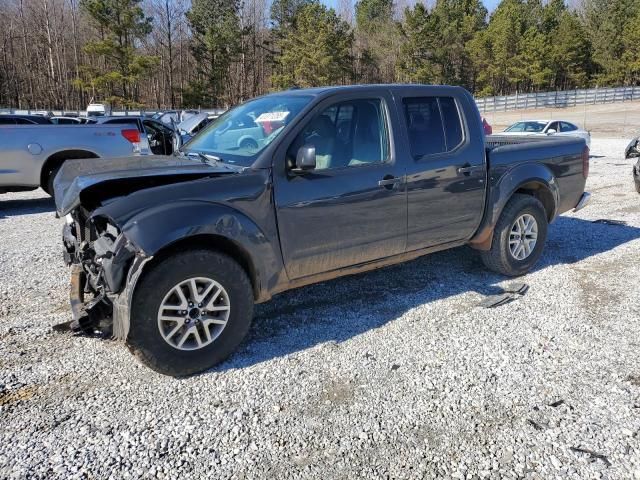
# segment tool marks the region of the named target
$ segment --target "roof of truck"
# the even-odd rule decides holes
[[[465,90],[461,87],[445,85],[408,84],[359,84],[355,85],[324,86],[307,88],[299,88],[295,87],[277,92],[270,95],[279,95],[281,94],[294,95],[298,94],[303,95],[318,95],[330,92],[368,90],[374,90],[378,89],[382,90],[395,89],[422,89],[426,87],[433,88],[437,88],[457,90]]]

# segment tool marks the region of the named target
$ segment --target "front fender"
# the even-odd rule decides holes
[[[180,201],[156,206],[136,214],[122,227],[122,233],[148,256],[154,256],[163,249],[181,240],[202,235],[215,235],[231,241],[247,254],[253,266],[257,291],[260,296],[270,283],[274,281],[272,277],[280,271],[277,250],[257,224],[243,213],[228,206],[202,201]]]
[[[472,247],[482,250],[489,250],[491,247],[493,232],[496,225],[504,208],[515,192],[524,186],[533,184],[548,191],[553,199],[552,213],[549,220],[553,220],[557,215],[557,210],[560,200],[560,192],[554,176],[550,169],[541,163],[526,163],[501,171],[491,172],[489,184],[489,192],[482,222],[476,233],[469,243]]]

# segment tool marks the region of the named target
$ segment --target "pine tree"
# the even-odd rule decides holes
[[[187,14],[188,19],[193,33],[191,49],[198,69],[198,78],[191,82],[183,94],[184,102],[191,106],[207,105],[216,106],[228,106],[230,102],[228,95],[230,71],[230,67],[239,57],[241,50],[240,40],[242,34],[238,14],[238,5],[237,0],[194,0],[191,9]]]
[[[401,79],[405,81],[416,83],[439,83],[443,76],[440,64],[437,59],[438,40],[437,29],[437,18],[431,14],[426,6],[418,2],[412,9],[406,9],[402,29],[404,40],[397,66]]]
[[[335,11],[326,7],[318,2],[314,1],[301,7],[297,12],[292,27],[278,43],[278,49],[281,53],[278,60],[282,67],[282,71],[272,76],[272,83],[275,88],[285,88],[293,86],[306,87],[345,83],[351,78],[351,50],[353,42],[353,36],[348,24],[339,18]]]
[[[585,11],[586,24],[593,48],[593,60],[597,68],[596,75],[596,82],[601,85],[616,85],[624,82],[625,72],[625,66],[622,60],[625,50],[623,34],[627,26],[633,19],[638,0],[586,0]]]
[[[400,37],[399,27],[394,18],[394,5],[393,0],[361,0],[355,3],[356,32],[356,38],[358,80],[367,83],[386,83],[395,81],[395,65]]]
[[[81,70],[81,77],[75,80],[76,86],[112,103],[128,107],[139,106],[136,88],[137,82],[154,68],[158,61],[156,57],[138,53],[134,42],[146,38],[151,31],[151,19],[146,17],[140,5],[141,0],[81,0],[80,6],[88,14],[99,33],[101,39],[88,41],[83,50],[88,54],[102,61],[89,65],[84,65]]]
[[[410,81],[455,84],[473,88],[476,74],[473,67],[470,50],[466,46],[485,26],[486,9],[479,0],[438,0],[431,12],[423,4],[416,4],[414,8],[405,11],[405,22],[403,29],[405,39],[398,67],[400,72]]]

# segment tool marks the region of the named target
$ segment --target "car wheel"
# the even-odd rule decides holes
[[[244,140],[240,142],[240,148],[247,150],[254,151],[258,150],[258,145],[256,141],[252,139],[244,139]]]
[[[145,364],[160,373],[173,376],[186,376],[209,369],[224,360],[236,349],[248,332],[253,316],[253,290],[247,274],[239,264],[225,254],[206,250],[193,250],[177,254],[161,261],[140,279],[133,296],[128,344],[133,353]]]
[[[47,175],[47,179],[45,188],[45,192],[52,197],[54,196],[54,180],[56,175],[62,166],[62,164],[60,164],[50,169]]]
[[[521,194],[515,194],[509,201],[505,207],[494,230],[492,246],[489,251],[481,252],[481,257],[485,265],[493,271],[509,276],[518,276],[527,273],[535,264],[541,256],[547,236],[548,224],[546,213],[542,204],[533,196]]]
[[[635,188],[636,192],[640,193],[640,175],[637,175],[636,172],[635,167],[633,171],[633,176]]]

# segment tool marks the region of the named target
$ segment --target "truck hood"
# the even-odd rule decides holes
[[[241,168],[222,163],[206,164],[186,157],[170,156],[138,156],[109,159],[100,158],[73,160],[66,160],[54,180],[54,196],[58,215],[64,216],[86,201],[92,209],[108,199],[127,195],[138,190],[197,179],[241,172]]]

